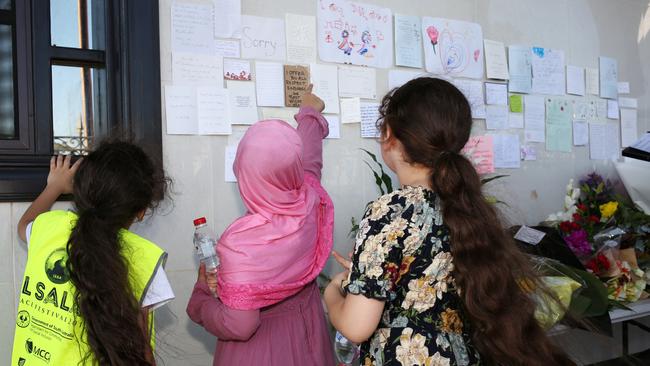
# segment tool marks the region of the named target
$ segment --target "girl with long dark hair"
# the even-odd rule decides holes
[[[325,299],[333,325],[350,340],[361,344],[361,365],[545,365],[573,365],[572,361],[550,341],[534,317],[535,304],[521,284],[540,284],[526,258],[516,247],[511,237],[504,231],[495,209],[483,196],[480,179],[472,164],[460,153],[470,137],[472,125],[470,105],[461,92],[449,82],[433,78],[418,78],[391,92],[383,98],[380,110],[381,150],[384,161],[400,180],[401,188],[379,198],[368,206],[359,227],[351,264],[336,253],[337,260],[350,269],[335,276],[325,292]]]
[[[174,297],[163,269],[167,254],[155,244],[127,230],[165,197],[167,182],[164,174],[138,146],[125,142],[107,142],[72,165],[70,156],[52,158],[46,187],[21,218],[18,225],[19,236],[29,244],[27,264],[19,304],[12,360],[12,365],[48,363],[52,365],[109,365],[113,366],[154,365],[153,348],[153,309],[169,301]],[[73,193],[74,211],[49,210],[60,195]]]

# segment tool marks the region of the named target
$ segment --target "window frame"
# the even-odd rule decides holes
[[[117,134],[130,137],[147,151],[158,164],[162,164],[162,147],[159,19],[159,0],[105,0],[105,51],[50,46],[50,0],[26,0],[12,2],[15,14],[14,39],[15,101],[19,105],[16,109],[18,116],[19,140],[0,140],[0,202],[31,201],[40,193],[45,185],[53,148],[52,83],[51,65],[76,66],[93,66],[102,65],[106,74],[106,96],[107,124],[97,132],[102,137],[110,137]]]

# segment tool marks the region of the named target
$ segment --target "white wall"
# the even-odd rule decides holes
[[[649,5],[647,0],[443,0],[433,1],[399,0],[366,0],[371,3],[392,8],[394,13],[452,18],[477,22],[482,25],[485,38],[502,41],[506,44],[528,44],[565,50],[567,64],[597,68],[597,57],[603,55],[618,58],[620,80],[631,81],[631,97],[639,97],[639,132],[650,129],[648,118],[650,99],[647,82],[650,76],[650,43],[644,38],[639,42],[639,28],[650,26],[642,22]],[[158,351],[165,365],[206,365],[210,363],[215,340],[187,319],[185,307],[195,279],[197,266],[191,244],[192,218],[205,215],[217,231],[221,231],[243,211],[235,185],[224,183],[223,157],[226,137],[169,136],[163,135],[165,167],[175,181],[173,202],[152,219],[135,229],[157,242],[169,252],[167,270],[177,296],[175,302],[158,313],[158,329],[162,340]],[[607,176],[616,178],[611,163],[598,163],[588,160],[588,150],[582,146],[570,154],[543,153],[539,161],[524,163],[521,169],[498,172],[508,174],[508,178],[495,183],[491,190],[510,205],[504,212],[512,223],[534,224],[562,206],[564,186],[571,177],[579,177],[595,169]],[[352,247],[347,235],[351,215],[359,217],[365,204],[378,195],[365,164],[359,147],[377,151],[376,142],[359,138],[359,125],[343,125],[342,139],[325,141],[324,184],[333,198],[336,208],[335,247],[344,253]],[[15,224],[26,207],[23,203],[0,205],[0,310],[15,308],[22,277],[26,255],[15,234]],[[286,12],[315,15],[315,0],[243,0],[243,14],[283,18]],[[170,23],[170,0],[160,0],[161,62],[163,86],[171,83]],[[8,363],[13,335],[14,311],[0,311],[0,364]],[[380,95],[387,91],[387,70],[378,70],[378,91]],[[605,340],[597,345],[599,353],[608,354],[614,342]],[[588,346],[582,351],[594,358],[600,356]],[[476,133],[483,129],[485,121],[476,121]],[[331,272],[339,269],[330,263],[326,270]]]

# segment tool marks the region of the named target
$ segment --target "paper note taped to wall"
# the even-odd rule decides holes
[[[310,83],[309,68],[304,66],[292,65],[284,65],[284,74],[285,96],[285,106],[290,107],[299,107],[303,96]]]

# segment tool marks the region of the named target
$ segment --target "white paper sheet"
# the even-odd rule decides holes
[[[567,94],[570,94],[584,96],[585,94],[585,68],[569,65],[567,65]]]
[[[234,146],[229,145],[225,147],[224,164],[224,178],[225,182],[237,182],[233,169],[234,162],[236,157],[237,147],[236,145]]]
[[[319,0],[316,5],[317,11],[318,54],[321,60],[326,62],[345,63],[356,65],[364,65],[382,68],[387,68],[393,65],[393,37],[392,14],[391,10],[374,5],[343,0]]]
[[[286,122],[293,126],[294,128],[297,127],[297,123],[294,117],[298,112],[298,108],[262,108],[261,112],[263,120],[272,119],[278,119]]]
[[[248,81],[252,80],[251,66],[250,61],[246,60],[236,59],[223,59],[223,78],[227,80],[237,80]]]
[[[399,87],[411,80],[417,78],[421,76],[427,76],[428,74],[424,72],[420,71],[400,70],[390,69],[388,75],[388,91]]]
[[[617,60],[612,58],[606,57],[599,57],[599,71],[600,93],[600,97],[610,99],[616,99],[618,96],[618,71]]]
[[[417,68],[422,68],[423,64],[422,55],[422,44],[421,21],[420,16],[411,16],[395,14],[394,18],[395,24],[395,53],[396,65]]]
[[[213,29],[213,8],[212,4],[201,4],[181,2],[173,2],[171,11],[172,21],[171,19],[172,26],[171,39],[173,53],[177,52],[213,54],[214,50]]]
[[[197,87],[197,108],[198,130],[199,134],[204,135],[226,135],[231,133],[230,112],[230,100],[228,90],[224,88],[216,87]]]
[[[484,74],[483,39],[481,24],[457,20],[440,18],[422,17],[422,31],[426,70],[431,73],[442,75],[448,75],[452,77],[465,77],[477,79],[482,79]]]
[[[638,107],[638,102],[636,98],[623,97],[619,97],[618,101],[620,109],[621,108],[628,108],[637,109]]]
[[[338,115],[324,115],[325,118],[328,123],[329,131],[329,135],[325,138],[330,139],[337,139],[341,138],[340,129],[340,120]]]
[[[565,64],[564,51],[539,47],[532,47],[532,68],[533,78],[532,87],[533,93],[553,95],[561,95],[565,94]]]
[[[284,61],[286,58],[286,44],[284,20],[273,18],[244,15],[242,18],[242,28],[241,51],[243,58],[252,59],[273,60]]]
[[[495,168],[520,168],[521,162],[521,156],[519,135],[509,134],[493,134],[494,154],[494,164]]]
[[[589,144],[589,131],[588,122],[574,121],[573,124],[573,146],[583,146]]]
[[[528,145],[525,145],[521,146],[521,159],[525,161],[533,161],[537,160],[537,151],[535,147],[536,146]]]
[[[486,105],[508,105],[508,93],[507,84],[491,83],[485,83]]]
[[[165,88],[165,100],[166,122],[167,126],[166,130],[168,135],[180,134],[185,135],[198,133],[196,91],[195,87],[190,86],[168,85]]]
[[[622,94],[629,94],[630,92],[630,83],[626,81],[624,82],[618,82],[617,85],[617,90],[619,95]]]
[[[236,40],[226,40],[218,39],[214,41],[215,47],[215,53],[223,57],[240,58],[241,53],[240,52],[240,41]]]
[[[252,82],[228,80],[226,83],[230,98],[231,114],[231,124],[235,125],[239,124],[250,125],[258,121],[259,119],[256,101],[255,84]]]
[[[599,95],[599,70],[596,68],[585,68],[585,74],[586,94],[591,95]]]
[[[595,123],[589,123],[590,157],[593,160],[602,160],[617,159],[620,155],[620,150],[619,129],[617,125],[609,123],[605,124]]]
[[[350,123],[357,123],[361,122],[361,103],[359,98],[340,98],[340,108],[341,112],[340,119],[341,123],[345,124]]]
[[[172,74],[174,83],[179,84],[185,83],[192,84],[201,84],[222,85],[223,73],[223,59],[219,56],[211,56],[200,54],[181,53],[172,53]]]
[[[597,117],[602,120],[606,119],[607,117],[608,109],[608,105],[607,100],[603,99],[598,99],[596,102]]]
[[[484,46],[486,69],[487,79],[509,80],[508,64],[506,57],[505,47],[504,43],[486,39],[484,41]]]
[[[486,128],[489,130],[502,130],[508,128],[508,120],[509,114],[507,105],[486,105]]]
[[[524,127],[524,114],[522,113],[509,113],[508,120],[508,128],[513,129],[523,129]]]
[[[285,14],[285,20],[286,28],[287,58],[289,62],[301,64],[308,64],[316,61],[316,18],[313,16],[290,14]]]
[[[533,95],[526,95],[524,99],[524,107],[525,129],[524,133],[525,137],[525,142],[545,142],[545,104],[544,97]]]
[[[240,125],[236,126],[232,126],[232,134],[227,136],[227,145],[234,146],[238,146],[239,143],[244,136],[247,131],[249,127],[250,126],[244,125]]]
[[[357,97],[365,99],[377,99],[376,80],[376,69],[364,67],[344,66],[338,66],[339,97]]]
[[[508,47],[509,72],[510,76],[509,83],[509,89],[511,92],[522,93],[530,93],[532,90],[532,55],[531,48],[527,46],[513,45]]]
[[[637,110],[633,109],[620,109],[621,137],[621,147],[627,147],[633,144],[637,141],[638,137],[637,117]]]
[[[218,38],[241,38],[241,26],[242,22],[241,17],[241,0],[213,0],[214,6],[214,36]]]
[[[477,119],[485,119],[486,115],[485,100],[483,92],[483,82],[478,80],[458,79],[454,79],[452,82],[465,96],[468,100],[471,106],[472,118]]]
[[[619,108],[618,101],[614,100],[607,100],[607,118],[610,119],[619,119]]]
[[[361,104],[361,138],[380,138],[380,132],[377,126],[377,121],[380,116],[379,111],[380,103],[375,103],[365,102]]]
[[[338,71],[337,67],[333,65],[314,64],[310,64],[310,78],[313,85],[313,93],[319,97],[324,101],[325,105],[324,113],[339,113]]]
[[[255,65],[257,102],[258,106],[263,106],[280,107],[284,106],[284,71],[282,63],[264,62],[258,61]]]

